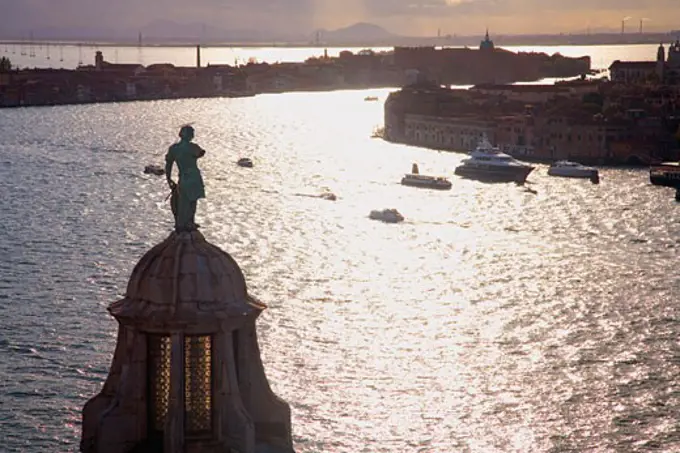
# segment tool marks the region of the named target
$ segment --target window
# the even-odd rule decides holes
[[[185,372],[185,430],[187,435],[212,434],[212,342],[210,336],[186,336],[184,340],[185,364],[184,368]]]
[[[185,336],[184,341],[184,409],[185,432],[187,436],[199,437],[212,435],[212,336]],[[170,395],[171,371],[171,337],[167,335],[147,335],[148,412],[150,433],[163,433],[168,414]]]
[[[148,407],[149,423],[150,431],[163,432],[168,411],[170,392],[170,374],[171,352],[171,344],[170,337],[166,335],[147,335],[147,342]]]

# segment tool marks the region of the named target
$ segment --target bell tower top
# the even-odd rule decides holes
[[[273,393],[266,377],[257,339],[256,318],[267,307],[248,294],[244,275],[235,260],[227,253],[206,241],[201,233],[194,229],[172,233],[145,254],[134,268],[124,298],[110,305],[109,312],[119,321],[117,342],[109,374],[100,393],[89,400],[84,406],[80,449],[82,453],[213,453],[232,451],[251,453],[266,451],[293,453],[290,406]]]
[[[482,50],[494,50],[495,46],[492,40],[490,39],[489,34],[488,27],[486,30],[485,37],[483,41],[481,41],[479,49]]]

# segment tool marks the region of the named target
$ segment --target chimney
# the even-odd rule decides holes
[[[200,48],[200,45],[197,45],[196,48],[196,67],[199,68],[201,67]]]

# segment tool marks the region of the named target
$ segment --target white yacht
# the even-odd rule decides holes
[[[510,182],[525,183],[527,176],[535,169],[531,165],[518,161],[511,156],[502,152],[497,147],[493,147],[485,135],[474,150],[469,153],[470,157],[462,161],[461,165],[455,168],[454,174],[464,177],[486,181]]]
[[[597,169],[593,167],[585,166],[579,163],[565,160],[561,160],[553,163],[548,170],[548,175],[552,176],[556,176],[576,178],[584,178],[589,179],[594,183],[599,183],[599,174]]]

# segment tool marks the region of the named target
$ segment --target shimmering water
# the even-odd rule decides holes
[[[206,237],[231,253],[243,267],[251,292],[271,305],[258,322],[266,371],[275,391],[292,405],[294,437],[297,452],[595,452],[680,451],[680,318],[677,264],[680,226],[672,190],[649,186],[646,170],[602,169],[601,184],[548,177],[542,165],[529,178],[534,193],[512,184],[491,185],[455,178],[451,171],[464,156],[390,144],[368,137],[381,121],[385,90],[269,95],[238,99],[211,99],[0,110],[0,452],[71,452],[77,450],[81,406],[102,387],[113,353],[116,325],[104,308],[122,294],[133,265],[149,247],[166,236],[172,227],[163,179],[142,175],[143,165],[158,162],[181,124],[192,121],[208,154],[202,163],[209,198],[200,203],[198,220]],[[400,176],[418,161],[422,172],[450,175],[454,186],[450,192],[435,192],[399,186]],[[397,226],[368,220],[370,209],[397,207],[408,219]],[[318,194],[328,189],[339,195],[335,202],[295,194]],[[252,156],[256,167],[247,170],[234,164],[240,156]],[[368,94],[378,94],[382,102],[363,102]]]

